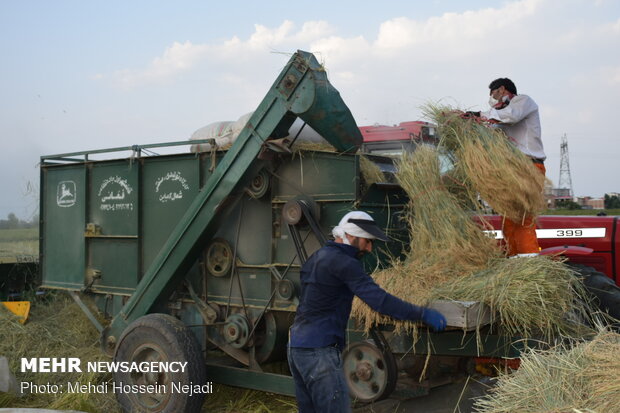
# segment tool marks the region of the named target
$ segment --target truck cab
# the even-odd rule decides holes
[[[377,124],[368,126],[360,126],[359,128],[363,138],[362,151],[369,154],[387,156],[399,156],[404,152],[412,152],[420,144],[426,144],[437,145],[437,140],[436,129],[434,125],[428,122],[420,121],[411,121],[407,122],[402,122],[397,125],[391,126],[381,125]]]

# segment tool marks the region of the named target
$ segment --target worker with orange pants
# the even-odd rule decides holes
[[[545,175],[546,170],[544,164],[546,158],[541,137],[541,127],[538,106],[530,96],[517,94],[517,89],[514,83],[508,78],[498,78],[489,84],[490,94],[489,103],[492,109],[479,114],[501,128],[518,149],[532,159],[533,164]],[[508,248],[508,256],[537,256],[540,250],[537,238],[535,221],[534,217],[527,217],[520,222],[514,222],[505,217],[503,227],[503,232]]]

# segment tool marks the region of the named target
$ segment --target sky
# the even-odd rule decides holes
[[[487,110],[488,84],[497,77],[509,77],[516,83],[519,93],[531,96],[540,107],[548,177],[557,185],[559,177],[561,136],[567,135],[574,195],[601,197],[607,192],[620,192],[619,166],[620,150],[618,126],[620,89],[620,0],[576,0],[464,1],[448,0],[322,1],[161,1],[0,0],[0,135],[2,159],[0,166],[0,220],[12,212],[22,219],[29,219],[38,211],[39,157],[45,155],[188,139],[194,131],[212,122],[234,120],[256,108],[294,50],[311,50],[326,67],[331,83],[338,89],[360,126],[423,120],[422,107],[429,103],[440,103],[468,110]]]

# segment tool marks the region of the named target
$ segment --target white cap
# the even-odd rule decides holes
[[[365,212],[361,211],[353,211],[344,215],[337,226],[333,228],[332,235],[336,238],[345,239],[345,233],[355,237],[370,239],[378,239],[386,242],[388,238],[386,235],[379,227],[371,216]]]

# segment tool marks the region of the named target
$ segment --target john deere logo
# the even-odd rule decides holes
[[[75,182],[71,181],[60,181],[57,187],[57,205],[61,207],[70,207],[74,205],[76,201],[76,187]]]

